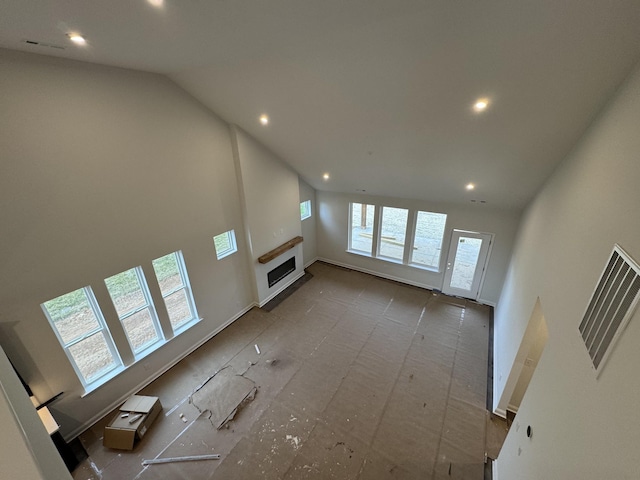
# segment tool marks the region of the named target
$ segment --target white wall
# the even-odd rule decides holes
[[[438,273],[392,263],[347,252],[348,238],[349,203],[354,202],[413,209],[448,214],[443,244],[443,257],[446,258],[453,229],[459,229],[491,233],[496,235],[484,283],[479,296],[480,300],[489,304],[495,304],[498,299],[511,253],[512,244],[518,224],[519,214],[511,212],[493,211],[482,205],[473,206],[466,208],[458,206],[426,203],[422,201],[350,194],[340,194],[319,191],[316,193],[318,218],[318,256],[327,260],[427,288],[441,289],[443,284],[443,271]]]
[[[65,395],[51,408],[66,437],[79,432],[120,402],[121,397],[140,387],[253,303],[250,278],[237,272],[248,271],[240,202],[228,126],[164,76],[0,50],[0,150],[2,154],[2,172],[0,176],[0,264],[0,343],[41,402],[63,390]],[[40,308],[41,303],[84,286],[91,286],[114,333],[120,326],[102,279],[142,264],[156,301],[160,295],[150,266],[153,259],[179,249],[183,251],[198,311],[203,320],[105,385],[81,399],[82,388]],[[212,237],[233,227],[238,235],[240,252],[217,262]],[[167,314],[160,300],[155,302],[160,316]],[[294,209],[298,198],[296,178]]]
[[[235,158],[243,201],[245,224],[253,269],[258,304],[262,305],[286,287],[291,281],[304,274],[302,248],[300,244],[266,264],[258,264],[258,258],[302,233],[300,220],[298,175],[280,159],[237,126],[232,126],[231,131],[235,147]],[[296,270],[276,285],[269,287],[266,273],[293,256],[296,256]]]
[[[637,451],[640,444],[640,414],[638,410],[640,350],[640,311],[635,313],[598,378],[592,369],[589,357],[577,330],[589,299],[615,243],[619,243],[635,260],[640,260],[640,224],[638,220],[640,165],[640,71],[636,71],[543,188],[524,216],[495,318],[496,345],[494,399],[499,399],[536,298],[540,297],[549,331],[549,339],[516,417],[518,425],[511,429],[497,462],[499,479],[638,479]],[[526,425],[531,425],[534,433],[531,441],[525,437]]]
[[[19,479],[32,480],[49,478],[64,479],[71,479],[67,469],[27,395],[26,391],[15,373],[2,348],[0,348],[0,423],[2,430],[0,437],[0,479]]]
[[[317,217],[316,194],[316,190],[299,177],[300,204],[301,203],[310,199],[311,203],[311,217],[306,219],[301,222],[302,235],[304,239],[303,246],[303,255],[304,265],[307,266],[314,262],[317,257],[317,244],[316,240],[317,228]]]

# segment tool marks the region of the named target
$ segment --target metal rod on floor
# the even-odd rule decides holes
[[[187,456],[181,457],[173,457],[157,459],[143,460],[142,465],[161,464],[166,463],[179,462],[192,461],[211,460],[220,459],[220,454],[212,454],[210,455]]]

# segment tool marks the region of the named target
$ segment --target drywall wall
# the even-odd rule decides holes
[[[511,253],[512,244],[518,224],[519,214],[512,212],[493,211],[482,205],[476,205],[468,208],[450,205],[432,204],[421,201],[352,194],[341,194],[319,191],[315,194],[317,199],[318,245],[318,256],[329,261],[428,288],[442,289],[444,271],[434,272],[393,263],[347,252],[348,242],[348,225],[350,202],[354,202],[413,209],[448,214],[444,237],[441,263],[442,267],[446,258],[453,229],[458,229],[491,233],[496,234],[484,283],[480,292],[480,300],[488,304],[495,304],[500,294],[503,280]]]
[[[303,246],[303,257],[304,265],[307,266],[315,261],[317,257],[316,227],[317,221],[316,194],[314,189],[300,178],[299,179],[300,203],[309,200],[311,203],[311,217],[301,221],[302,235],[304,239]]]
[[[116,405],[123,396],[145,384],[254,303],[248,276],[237,273],[248,271],[240,204],[228,126],[164,76],[1,50],[0,142],[2,153],[2,173],[0,177],[0,222],[4,231],[0,238],[1,275],[0,280],[0,343],[41,402],[62,391],[65,395],[51,407],[65,437],[73,436]],[[143,266],[159,316],[166,315],[150,261],[178,249],[183,252],[198,312],[203,320],[82,399],[84,391],[41,310],[40,303],[85,286],[91,286],[114,336],[123,332],[102,280],[137,265]],[[238,236],[239,253],[217,261],[212,236],[234,228]]]
[[[640,443],[640,413],[637,408],[640,379],[638,368],[640,361],[640,310],[634,314],[597,379],[577,329],[585,309],[615,243],[619,243],[633,258],[640,261],[640,223],[637,216],[640,194],[637,183],[640,178],[640,135],[640,71],[635,71],[547,183],[525,213],[495,317],[495,382],[494,401],[501,397],[508,370],[513,362],[536,297],[540,298],[549,332],[548,341],[519,409],[514,426],[509,433],[496,465],[499,479],[637,479],[637,450]],[[524,433],[529,424],[534,435],[529,440]]]
[[[2,435],[0,435],[0,478],[7,479],[27,479],[31,480],[48,478],[67,479],[71,478],[59,454],[28,397],[27,393],[12,367],[2,348],[0,348],[0,425],[2,425]]]
[[[303,274],[303,261],[302,248],[300,244],[264,265],[257,262],[259,257],[297,236],[302,234],[300,217],[299,202],[300,195],[299,190],[298,175],[280,159],[237,126],[232,126],[231,131],[234,147],[234,154],[238,176],[240,180],[239,186],[242,194],[247,242],[250,246],[250,254],[253,267],[255,287],[257,294],[257,302],[262,305],[275,296],[293,280]],[[293,256],[296,256],[296,270],[276,285],[269,287],[267,281],[267,272]]]

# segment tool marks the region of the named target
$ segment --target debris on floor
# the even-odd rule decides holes
[[[159,458],[155,459],[143,460],[142,464],[143,466],[155,464],[160,464],[178,462],[196,461],[211,460],[215,460],[220,459],[220,454],[212,454],[210,455],[205,455],[189,456],[179,457]]]
[[[207,414],[212,425],[217,429],[223,428],[228,422],[232,420],[242,407],[254,399],[257,392],[256,384],[251,380],[235,373],[232,369],[227,369],[212,377],[189,397],[189,402],[202,414]]]

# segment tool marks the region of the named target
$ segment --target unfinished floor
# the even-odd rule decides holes
[[[315,276],[270,312],[255,308],[144,389],[141,394],[159,396],[164,410],[132,453],[103,448],[101,432],[113,413],[79,437],[90,456],[74,471],[74,479],[292,479],[315,478],[356,479],[483,479],[487,422],[486,402],[490,307],[317,262],[308,269]],[[217,431],[204,405],[216,382],[210,382],[191,400],[190,394],[217,371],[231,379],[236,374],[255,383],[258,392],[223,429]],[[220,460],[142,466],[143,459],[220,454]]]

